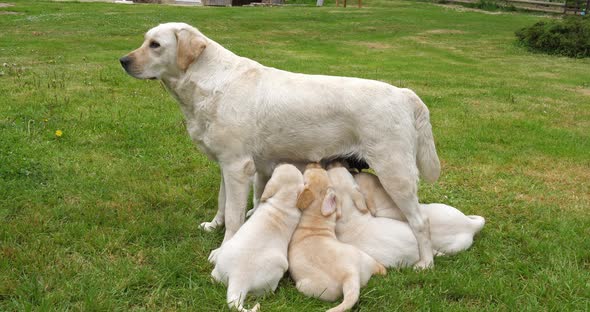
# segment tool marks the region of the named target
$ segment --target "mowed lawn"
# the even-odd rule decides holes
[[[429,107],[443,175],[434,185],[420,184],[421,202],[442,202],[485,217],[488,222],[471,249],[456,256],[437,258],[435,268],[427,271],[390,270],[386,277],[374,277],[363,290],[355,311],[433,310],[439,311],[522,310],[590,310],[590,59],[574,59],[530,53],[515,43],[514,31],[548,17],[517,13],[487,14],[414,1],[365,1],[366,8],[335,8],[331,1],[327,7],[215,8],[9,0],[14,6],[0,8],[0,255],[0,311],[97,310],[227,311],[224,286],[212,283],[207,255],[221,243],[223,232],[205,233],[197,226],[215,215],[220,169],[198,152],[188,137],[178,105],[158,82],[135,80],[122,71],[117,59],[141,44],[144,32],[161,22],[186,21],[232,51],[266,65],[297,72],[350,76],[375,79],[415,90]],[[263,311],[323,311],[335,305],[301,295],[287,276],[274,294],[248,299],[248,306],[260,301]]]

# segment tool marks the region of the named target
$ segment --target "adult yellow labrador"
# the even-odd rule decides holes
[[[440,164],[436,151],[427,107],[413,91],[377,81],[354,78],[293,73],[264,66],[252,60],[234,54],[189,25],[182,23],[165,23],[149,30],[141,46],[119,60],[130,76],[141,79],[160,79],[179,103],[187,122],[187,129],[192,139],[206,155],[220,164],[222,174],[217,213],[212,222],[205,222],[201,225],[206,229],[226,224],[224,243],[234,235],[244,221],[251,178],[255,176],[255,198],[259,199],[262,191],[275,166],[281,162],[305,163],[309,161],[316,162],[326,158],[351,157],[364,160],[374,169],[386,190],[407,218],[420,247],[420,260],[415,267],[422,268],[432,266],[433,260],[428,219],[420,212],[417,195],[418,172],[425,181],[435,181],[440,173]]]

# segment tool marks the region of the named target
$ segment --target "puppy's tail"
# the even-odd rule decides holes
[[[342,312],[346,311],[350,309],[355,305],[359,298],[360,290],[360,285],[358,276],[350,276],[343,281],[343,299],[342,303],[337,306],[333,308],[328,310],[327,312]]]
[[[436,181],[440,174],[440,164],[436,149],[431,126],[428,108],[414,92],[408,89],[404,89],[414,105],[415,126],[417,131],[417,140],[416,163],[422,178],[427,182],[431,183]]]
[[[235,309],[240,312],[256,312],[260,308],[260,304],[256,303],[252,309],[247,309],[243,307],[244,302],[246,298],[248,291],[242,287],[236,286],[234,282],[233,284],[230,280],[228,283],[227,300],[228,305],[230,309]]]

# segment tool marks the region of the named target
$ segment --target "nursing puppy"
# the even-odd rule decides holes
[[[419,260],[418,247],[417,242],[409,226],[404,222],[387,218],[380,218],[372,216],[367,209],[364,198],[351,174],[346,168],[332,165],[328,172],[329,178],[338,199],[336,208],[342,212],[336,223],[336,236],[342,242],[353,245],[366,253],[382,264],[387,267],[404,267],[412,265]]]
[[[301,213],[296,207],[297,199],[303,188],[303,178],[301,172],[294,166],[285,164],[277,167],[263,192],[260,203],[255,214],[246,222],[230,240],[211,253],[209,260],[216,265],[212,273],[214,279],[227,285],[227,301],[230,307],[234,307],[241,311],[256,311],[259,307],[259,303],[251,310],[243,309],[243,303],[249,291],[258,294],[268,291],[274,291],[283,275],[288,268],[287,254],[289,241],[299,221]]]
[[[482,216],[472,215],[465,216],[462,212],[455,208],[444,204],[435,203],[433,204],[420,204],[420,210],[430,221],[430,230],[433,249],[440,254],[454,254],[467,249],[472,245],[474,236],[484,227],[485,220]],[[404,215],[382,186],[377,175],[365,172],[354,175],[354,178],[365,198],[367,207],[373,216],[378,217],[389,218],[406,222]]]
[[[289,246],[289,271],[296,284],[297,289],[308,296],[317,297],[323,300],[333,301],[344,295],[343,303],[327,311],[332,312],[346,311],[355,305],[359,297],[360,287],[365,286],[373,273],[386,274],[386,269],[367,254],[351,245],[340,242],[335,236],[336,219],[338,214],[335,194],[329,183],[327,172],[319,167],[310,166],[304,173],[305,187],[298,200],[297,207],[303,210],[300,222],[295,231]]]
[[[255,199],[260,195],[276,164],[284,162],[306,162],[345,157],[361,159],[379,175],[386,190],[403,212],[419,243],[421,260],[415,266],[425,268],[433,265],[428,220],[422,215],[418,206],[417,188],[419,175],[426,181],[434,182],[440,174],[440,166],[432,133],[428,108],[412,90],[397,87],[378,81],[356,78],[294,73],[264,66],[252,60],[236,55],[188,24],[180,23],[166,23],[148,30],[141,46],[120,59],[121,64],[128,74],[139,79],[159,79],[178,102],[186,120],[187,130],[195,144],[211,159],[219,163],[221,170],[221,179],[217,213],[211,222],[203,222],[202,227],[207,230],[225,225],[224,243],[230,239],[244,222],[250,184],[255,172]]]

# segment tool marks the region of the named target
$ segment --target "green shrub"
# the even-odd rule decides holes
[[[493,11],[501,9],[502,7],[497,1],[493,0],[480,0],[473,5],[473,6],[480,9],[485,10]]]
[[[516,32],[516,36],[520,42],[531,50],[552,54],[562,55],[572,57],[590,57],[590,19],[579,17],[569,17],[562,20],[544,21],[539,22],[529,27],[526,27]]]

